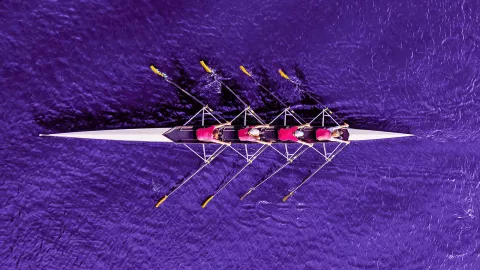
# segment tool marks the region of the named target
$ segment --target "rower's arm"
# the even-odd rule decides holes
[[[341,125],[334,127],[329,128],[330,131],[332,131],[340,129],[348,128],[350,126],[346,123],[342,124],[344,125]]]
[[[256,140],[256,142],[261,144],[270,145],[273,143],[271,142],[267,142],[259,140]]]
[[[267,128],[271,126],[267,124],[263,125],[259,125],[253,127],[255,128]]]
[[[231,125],[231,122],[225,122],[227,123],[216,125],[215,124],[215,128],[221,128],[222,127]]]
[[[224,145],[231,145],[231,142],[224,142],[220,140],[215,139],[211,139],[210,142],[211,142]]]
[[[297,142],[307,146],[312,147],[313,145],[313,143],[308,143],[304,141],[300,140],[297,141]]]
[[[311,124],[308,123],[298,126],[298,128],[310,127],[310,125]]]
[[[333,137],[328,140],[334,142],[347,143],[348,145],[349,141],[347,141],[339,139]]]

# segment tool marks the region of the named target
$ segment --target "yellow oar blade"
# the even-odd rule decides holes
[[[241,71],[243,72],[248,76],[252,77],[252,75],[246,70],[244,66],[240,66]]]
[[[166,194],[164,197],[159,200],[155,206],[157,209],[168,197]]]
[[[200,63],[205,70],[206,72],[211,73],[212,73],[212,70],[207,66],[203,60],[201,61],[200,62]]]
[[[280,75],[284,78],[288,80],[290,80],[290,79],[280,68],[278,71]]]
[[[208,203],[213,199],[215,195],[212,195],[208,197],[202,205],[202,208],[205,208]]]
[[[288,195],[283,198],[283,202],[285,202],[292,194],[293,196],[294,191],[292,191],[292,192],[288,194]]]
[[[156,68],[154,65],[150,65],[150,69],[156,74],[162,77],[164,77],[164,74],[162,73],[157,69]]]

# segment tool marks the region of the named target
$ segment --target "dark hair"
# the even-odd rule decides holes
[[[335,137],[341,137],[343,134],[343,130],[341,129],[336,129],[338,130],[334,130],[332,133],[332,136]],[[334,136],[334,133],[339,134],[336,136]]]

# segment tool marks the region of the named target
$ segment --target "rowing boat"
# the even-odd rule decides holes
[[[206,72],[232,94],[244,105],[245,109],[230,121],[231,125],[225,126],[222,130],[222,141],[232,143],[228,145],[220,145],[209,155],[205,145],[216,145],[212,143],[206,143],[196,139],[196,130],[206,126],[206,120],[209,116],[218,123],[227,122],[222,116],[173,81],[165,74],[152,65],[150,67],[153,72],[200,104],[202,108],[182,126],[158,128],[124,129],[73,132],[49,134],[40,134],[40,136],[121,141],[182,144],[203,160],[204,164],[174,187],[156,202],[157,208],[171,195],[190,180],[224,151],[230,148],[248,162],[237,173],[222,185],[211,195],[206,198],[202,205],[204,207],[259,156],[269,148],[274,150],[286,159],[286,163],[252,187],[240,198],[242,200],[256,189],[310,149],[322,157],[324,162],[283,198],[284,202],[291,196],[303,185],[315,175],[352,141],[378,140],[414,136],[410,134],[348,128],[343,129],[342,142],[328,142],[316,141],[315,130],[319,128],[326,128],[330,126],[339,126],[343,121],[313,96],[302,88],[300,83],[291,79],[285,72],[279,69],[279,75],[295,85],[297,91],[304,93],[318,103],[322,108],[321,112],[310,121],[306,121],[262,84],[244,67],[240,66],[241,71],[249,77],[262,89],[272,95],[284,108],[263,130],[263,140],[272,142],[271,145],[260,145],[256,143],[241,141],[238,137],[238,130],[245,127],[251,118],[261,125],[268,124],[262,118],[251,109],[249,105],[221,80],[214,70],[201,61],[200,63]],[[304,130],[304,141],[312,144],[307,146],[292,142],[279,141],[277,135],[279,129],[289,126],[286,121],[290,118],[300,125],[309,124]],[[241,153],[235,146],[239,144],[244,145],[245,152]],[[202,151],[195,151],[190,145],[201,145]],[[194,125],[193,120],[201,116],[201,124]],[[277,145],[282,145],[285,149],[279,150]]]
[[[99,131],[87,131],[49,134],[40,134],[40,136],[63,137],[68,138],[91,139],[121,141],[144,142],[173,143],[205,143],[196,140],[195,134],[195,130],[202,126],[174,126],[176,127],[158,128],[130,129],[101,130]],[[359,141],[397,138],[413,136],[412,134],[398,133],[381,131],[347,128],[348,135],[346,138],[350,141]],[[250,142],[240,141],[236,131],[245,126],[228,126],[224,128],[223,135],[224,141],[239,144],[251,144]],[[313,140],[313,131],[320,127],[313,126],[305,129],[305,136],[310,137],[313,143],[322,143]],[[267,138],[275,138],[276,134],[275,130],[280,126],[273,126],[265,130]],[[290,143],[288,142],[280,142],[274,139],[274,143]]]

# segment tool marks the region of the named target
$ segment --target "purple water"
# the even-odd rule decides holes
[[[480,4],[476,1],[150,1],[118,1],[3,1],[0,5],[0,127],[1,220],[0,241],[0,269],[393,269],[480,269],[480,187],[479,170]],[[308,102],[275,72],[279,67],[301,79],[323,102],[347,120],[351,127],[413,133],[414,138],[352,143],[320,173],[285,203],[280,200],[318,165],[318,156],[308,153],[241,202],[238,198],[251,186],[285,162],[270,149],[203,209],[201,202],[245,163],[232,151],[228,151],[168,199],[158,210],[153,207],[158,199],[201,165],[201,161],[184,147],[174,145],[49,138],[38,138],[39,133],[122,128],[163,127],[182,123],[200,107],[150,71],[148,67],[151,62],[203,100],[211,101],[221,111],[240,111],[240,105],[217,91],[197,62],[202,59],[223,72],[225,81],[261,113],[281,110],[237,69],[242,63],[257,73],[277,94],[297,108]]]

